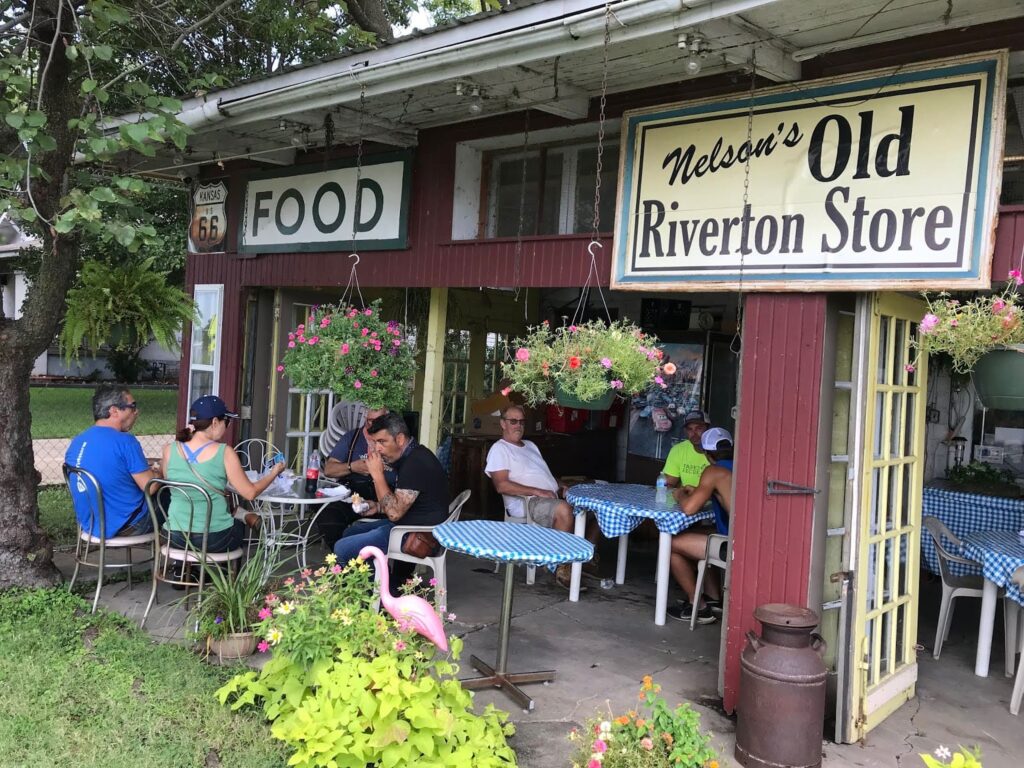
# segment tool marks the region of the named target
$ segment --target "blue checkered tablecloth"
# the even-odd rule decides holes
[[[702,511],[692,516],[685,515],[676,505],[670,494],[668,503],[662,504],[655,503],[655,487],[636,484],[584,484],[571,487],[566,495],[566,500],[574,506],[574,513],[579,514],[589,510],[595,513],[602,533],[608,538],[630,533],[646,518],[652,519],[662,533],[676,534],[700,521],[715,519],[711,511]]]
[[[585,539],[568,533],[533,525],[521,525],[494,521],[473,520],[444,523],[433,529],[434,536],[446,548],[478,557],[502,562],[521,563],[531,565],[555,565],[572,562],[590,560],[594,553],[594,546]]]
[[[937,517],[959,538],[975,532],[1005,530],[1018,531],[1024,529],[1024,500],[954,491],[926,486],[923,490],[922,514]],[[939,573],[938,557],[933,541],[927,531],[922,530],[921,539],[922,567],[935,574]],[[956,563],[950,563],[953,575],[977,575],[980,569]],[[948,548],[955,550],[951,542],[945,542]]]
[[[962,554],[982,564],[982,573],[986,579],[1005,589],[1007,596],[1024,606],[1024,597],[1019,586],[1011,580],[1014,573],[1018,568],[1024,567],[1024,537],[1020,537],[1019,530],[1013,531],[986,531],[967,534],[963,539]]]

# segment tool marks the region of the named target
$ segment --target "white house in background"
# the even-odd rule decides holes
[[[17,318],[21,316],[21,308],[27,294],[29,283],[24,273],[16,270],[12,262],[21,250],[39,245],[38,237],[28,236],[4,213],[0,217],[0,288],[2,292],[3,318]],[[97,370],[100,379],[113,378],[103,357],[82,356],[76,361],[68,363],[58,352],[54,343],[35,360],[31,376],[60,376],[85,377]],[[165,377],[177,370],[179,353],[170,351],[152,341],[143,349],[141,357],[157,367]]]

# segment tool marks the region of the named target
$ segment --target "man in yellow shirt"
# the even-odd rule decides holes
[[[684,430],[687,439],[674,445],[667,456],[663,471],[666,476],[668,488],[680,487],[693,489],[698,485],[703,471],[710,463],[701,446],[701,437],[710,425],[707,414],[699,410],[687,412],[684,418]]]

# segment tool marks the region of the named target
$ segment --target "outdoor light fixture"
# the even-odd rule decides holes
[[[483,107],[481,89],[477,86],[472,86],[470,92],[471,100],[467,108],[470,114],[474,115],[478,115],[483,111]]]
[[[684,62],[684,69],[687,75],[692,77],[697,75],[701,72],[705,58],[708,52],[708,41],[699,31],[680,35],[678,39],[678,48],[689,53]]]

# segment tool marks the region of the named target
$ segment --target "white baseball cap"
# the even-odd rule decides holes
[[[731,434],[725,429],[716,427],[712,427],[704,432],[701,437],[701,447],[706,451],[715,451],[724,449],[720,444],[724,441],[728,443],[728,448],[733,448],[733,440]]]

